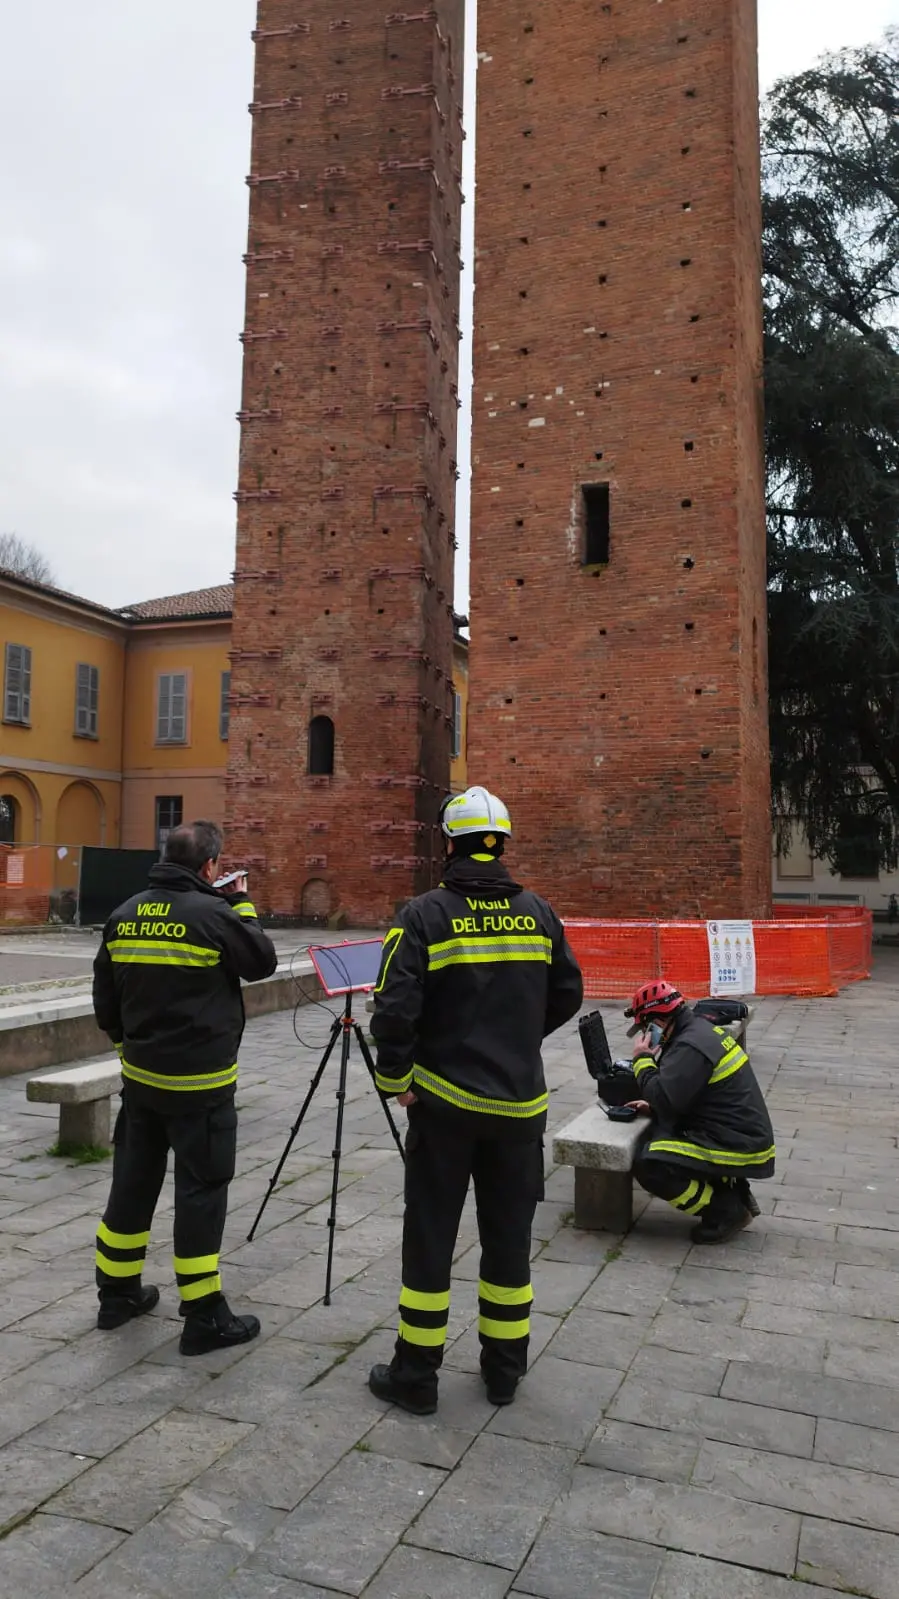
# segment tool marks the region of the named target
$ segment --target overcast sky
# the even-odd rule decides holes
[[[0,79],[0,531],[16,531],[47,553],[60,585],[111,605],[225,581],[232,569],[240,365],[249,138],[254,0],[45,0],[6,8]],[[802,69],[826,49],[868,42],[899,17],[897,0],[760,0],[762,82]],[[468,591],[461,571],[456,602],[464,607]]]

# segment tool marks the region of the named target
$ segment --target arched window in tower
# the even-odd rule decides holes
[[[309,722],[308,775],[332,775],[334,770],[334,749],[335,735],[334,724],[330,717],[318,714]]]

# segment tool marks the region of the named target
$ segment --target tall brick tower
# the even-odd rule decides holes
[[[249,861],[256,901],[268,912],[321,917],[342,909],[351,922],[375,923],[431,881],[437,804],[449,785],[457,392],[463,0],[440,0],[415,14],[393,13],[374,0],[260,0],[256,41],[244,369],[232,663],[231,755],[228,776],[229,854]]]
[[[479,0],[478,162],[472,537],[472,697],[469,772],[509,800],[516,832],[516,862],[571,915],[763,915],[771,903],[761,371],[760,224],[755,0],[572,0],[561,8],[538,0]]]

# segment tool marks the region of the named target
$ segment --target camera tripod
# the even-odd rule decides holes
[[[333,1173],[330,1210],[327,1224],[329,1231],[324,1302],[327,1307],[331,1301],[331,1282],[344,1108],[347,1074],[352,1038],[354,1034],[368,1072],[383,1106],[389,1127],[401,1158],[405,1160],[402,1143],[388,1103],[377,1090],[374,1062],[361,1028],[352,1015],[352,992],[347,993],[343,1014],[335,1016],[327,1045],[264,1197],[247,1238],[251,1243],[260,1221],[339,1038],[341,1042],[340,1066],[336,1098],[338,1106],[334,1147],[332,1151]]]

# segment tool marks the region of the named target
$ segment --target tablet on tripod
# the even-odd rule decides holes
[[[382,939],[348,941],[336,945],[310,946],[308,952],[326,995],[332,997],[357,992],[371,991],[377,983],[383,945]]]

